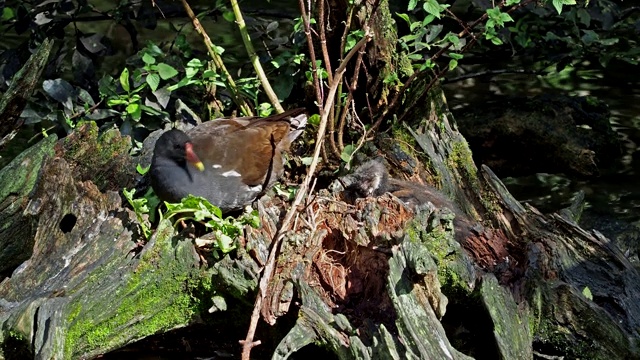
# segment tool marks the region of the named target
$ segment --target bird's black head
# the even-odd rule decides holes
[[[162,134],[155,144],[154,152],[154,156],[172,160],[180,164],[185,164],[187,153],[187,144],[190,143],[190,138],[182,131],[176,129],[172,129]]]

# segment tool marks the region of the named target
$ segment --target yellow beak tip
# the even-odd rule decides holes
[[[200,171],[203,172],[205,169],[204,164],[202,162],[198,162],[193,165]]]

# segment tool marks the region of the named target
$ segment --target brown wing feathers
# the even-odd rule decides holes
[[[305,109],[294,109],[267,119],[251,117],[219,120],[214,120],[198,126],[199,132],[191,135],[196,152],[207,167],[216,164],[222,165],[222,171],[229,171],[234,170],[240,174],[244,183],[251,186],[266,184],[273,173],[279,175],[282,171],[282,161],[273,161],[274,157],[279,160],[282,151],[288,150],[290,142],[287,136],[291,130],[289,118],[303,113]],[[211,122],[212,126],[206,126]]]

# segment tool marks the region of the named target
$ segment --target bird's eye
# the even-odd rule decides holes
[[[181,144],[174,144],[174,149],[179,150],[183,147]]]

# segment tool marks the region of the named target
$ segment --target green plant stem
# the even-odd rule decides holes
[[[272,88],[264,70],[261,65],[250,38],[237,0],[230,0],[234,14],[243,42],[255,71],[269,100],[279,114],[284,112],[284,111],[277,96]]]
[[[222,59],[218,53],[214,50],[215,46],[208,35],[203,28],[186,0],[180,0],[184,8],[192,22],[196,31],[202,36],[208,51],[215,65],[221,72],[226,83],[226,86],[229,91],[231,98],[245,116],[254,116],[251,108],[240,94],[234,81],[230,74],[227,70]]]

